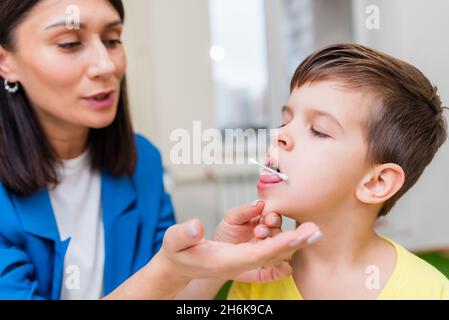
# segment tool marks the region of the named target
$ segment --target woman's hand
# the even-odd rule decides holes
[[[104,299],[173,299],[190,284],[192,279],[220,279],[224,280],[235,279],[248,281],[262,279],[277,279],[276,272],[287,273],[277,266],[295,252],[317,238],[318,227],[311,223],[303,223],[294,231],[286,231],[260,241],[236,244],[214,241],[208,241],[204,239],[204,228],[199,220],[195,219],[170,227],[165,234],[162,248],[147,265],[137,272]],[[206,281],[204,292],[210,291],[210,283]],[[234,215],[239,215],[243,210],[237,210]],[[184,298],[193,298],[192,293]],[[262,266],[270,266],[262,270]],[[275,276],[270,276],[271,272]]]
[[[282,219],[281,216],[275,213],[270,213],[262,216],[263,209],[265,205],[263,201],[258,201],[249,205],[243,205],[239,207],[233,208],[228,211],[223,219],[216,228],[213,240],[230,243],[240,243],[254,241],[257,239],[264,239],[268,237],[272,237],[281,232]]]
[[[230,243],[254,242],[260,239],[264,239],[268,237],[272,237],[281,232],[282,219],[280,215],[273,213],[262,215],[264,204],[261,200],[249,205],[245,205],[231,209],[227,212],[224,218],[220,223],[215,231],[214,240]],[[280,261],[277,264],[256,269],[245,272],[232,279],[244,282],[267,282],[282,279],[292,274],[291,266],[288,261]]]
[[[189,279],[201,278],[242,279],[265,281],[277,278],[276,272],[287,273],[278,266],[291,257],[293,253],[307,245],[309,239],[315,240],[319,229],[314,223],[303,223],[296,230],[281,232],[273,237],[253,242],[248,242],[236,244],[204,240],[204,228],[200,220],[194,219],[183,224],[170,227],[165,234],[163,248],[160,252],[164,257],[171,270],[176,270],[177,276]],[[237,210],[239,215],[242,210]]]

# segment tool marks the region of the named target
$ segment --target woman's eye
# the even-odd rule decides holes
[[[316,130],[312,127],[310,129],[313,135],[319,138],[329,138],[330,136]]]
[[[283,124],[279,126],[275,129],[279,129],[282,128],[286,126],[286,124]]]
[[[63,49],[67,49],[69,50],[74,49],[81,45],[81,42],[68,42],[66,43],[62,43],[58,44],[58,48],[59,47]]]
[[[106,40],[103,42],[107,45],[106,46],[113,48],[117,46],[118,45],[122,44],[122,41],[118,39],[112,39],[110,40]]]

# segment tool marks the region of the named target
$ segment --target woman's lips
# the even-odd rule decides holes
[[[113,106],[115,101],[115,93],[114,91],[110,91],[93,96],[84,98],[84,99],[89,105],[95,109],[105,109],[109,108]]]

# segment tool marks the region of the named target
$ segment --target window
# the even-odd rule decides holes
[[[265,0],[209,0],[209,8],[211,39],[211,45],[210,53],[212,64],[215,99],[215,115],[217,126],[222,129],[229,128],[265,128],[269,125],[268,90],[268,75],[265,14]]]

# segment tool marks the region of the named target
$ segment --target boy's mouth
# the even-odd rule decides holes
[[[281,177],[273,173],[272,173],[265,170],[260,174],[258,185],[257,183],[257,188],[260,190],[276,186],[279,183],[284,181]],[[265,165],[271,169],[279,173],[283,173],[282,172],[278,164],[270,160],[269,159]]]

